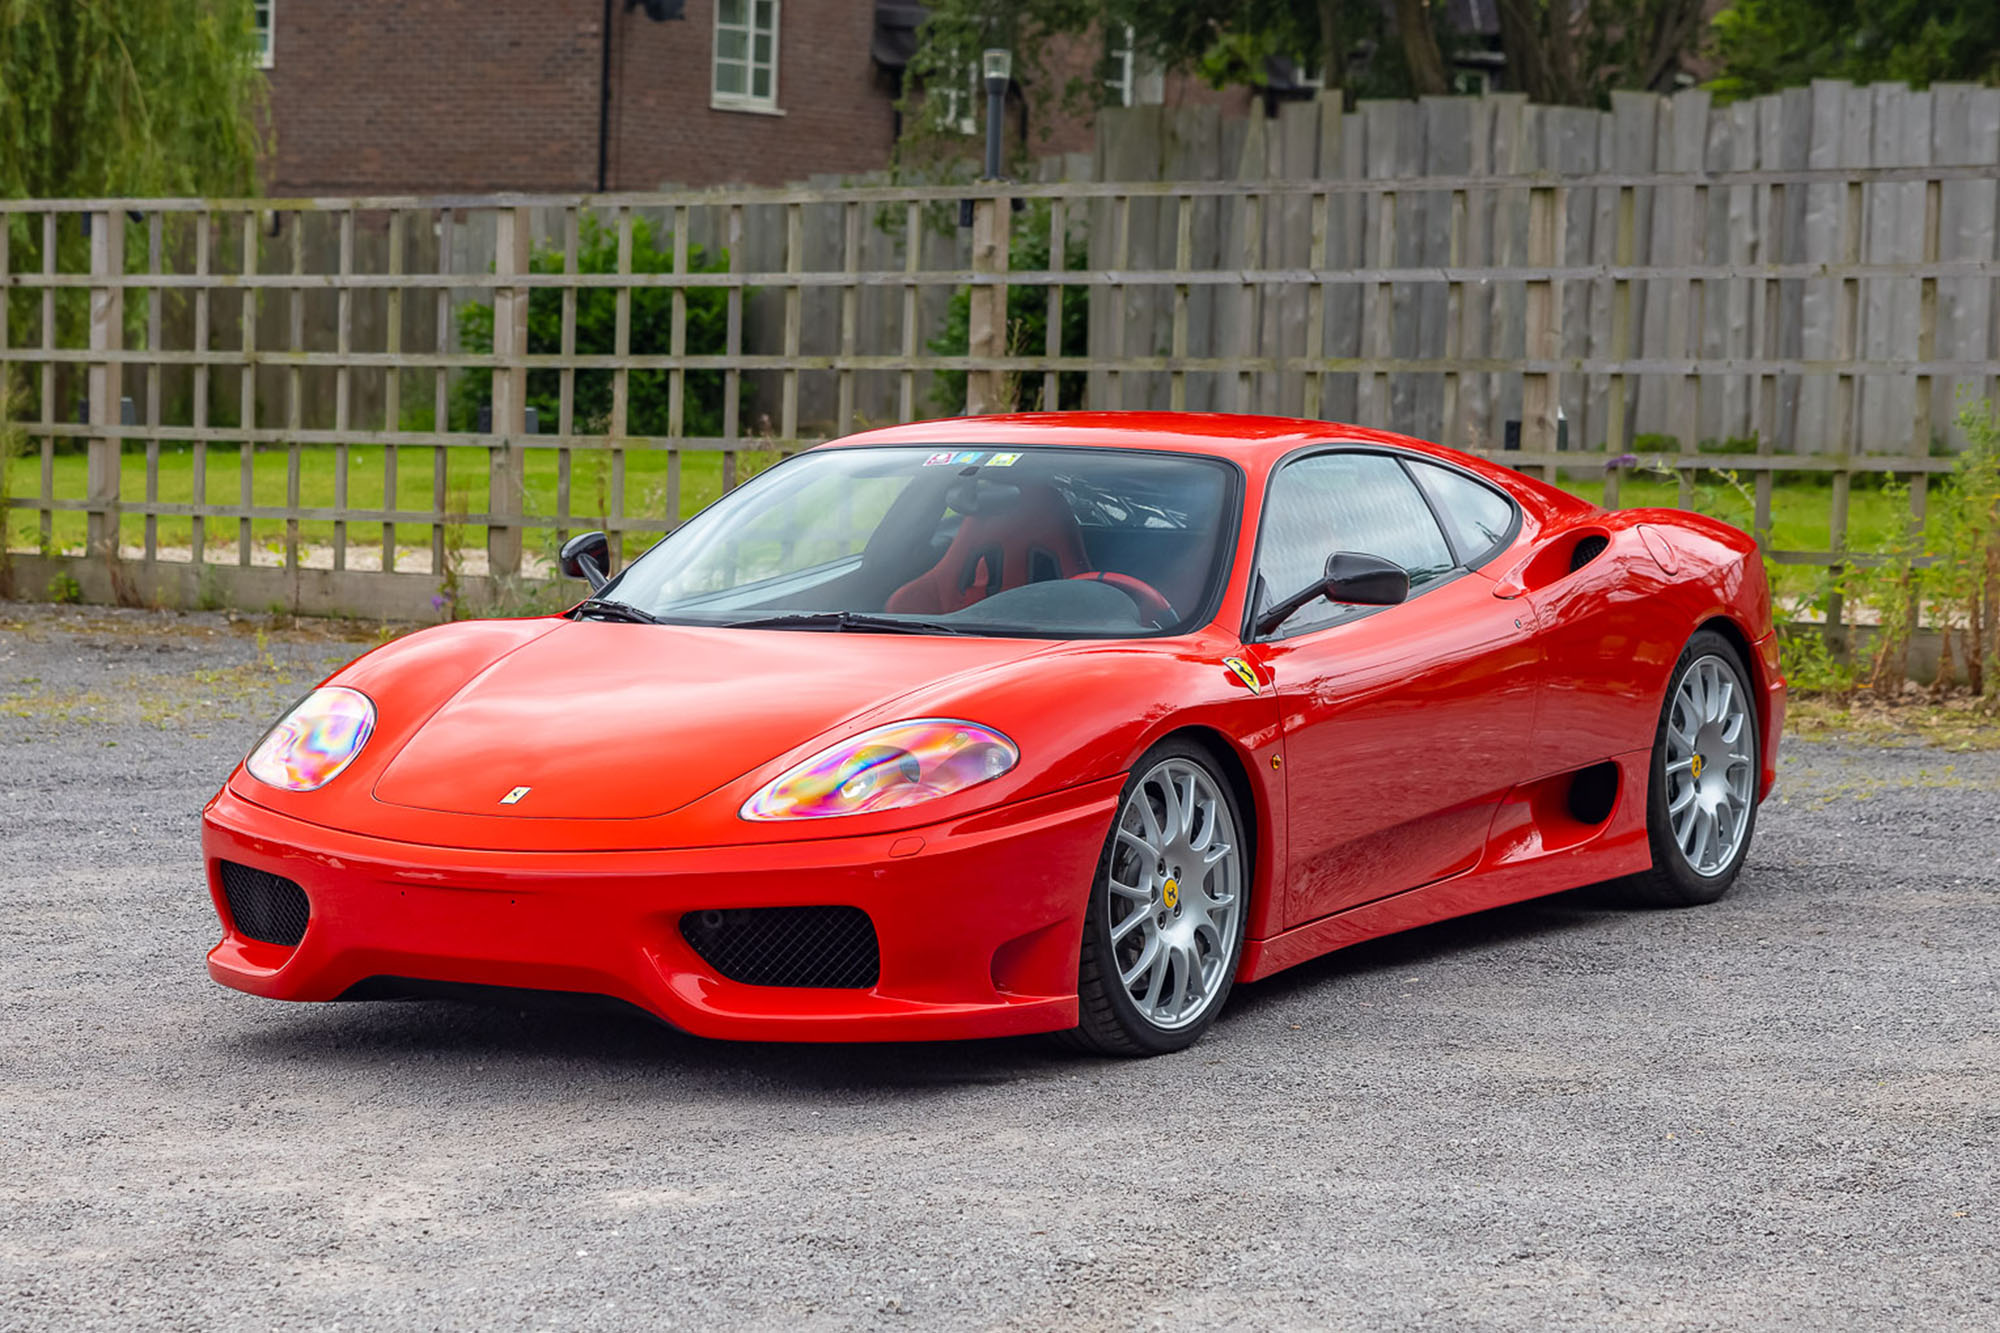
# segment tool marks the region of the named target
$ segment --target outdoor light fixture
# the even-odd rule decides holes
[[[1011,53],[1008,49],[986,49],[982,56],[982,70],[988,99],[986,129],[985,180],[997,180],[1001,178],[1002,135],[1005,110],[1005,98],[1011,75]]]

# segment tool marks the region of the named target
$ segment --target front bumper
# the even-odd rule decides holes
[[[1778,759],[1788,700],[1787,685],[1781,670],[1779,637],[1775,631],[1756,641],[1755,650],[1757,658],[1755,669],[1763,694],[1762,747],[1759,800],[1767,799],[1776,785]]]
[[[225,934],[207,957],[210,976],[224,985],[276,1000],[329,1001],[376,977],[602,994],[628,1001],[693,1034],[718,1038],[809,1041],[971,1038],[1067,1029],[1077,1022],[1076,981],[1082,914],[1123,780],[1115,778],[915,830],[858,837],[653,852],[521,853],[437,848],[351,834],[282,816],[223,791],[203,813],[203,848],[210,888]],[[872,919],[880,948],[880,980],[867,990],[747,985],[724,978],[682,937],[681,916],[713,909],[806,905],[858,906]],[[301,885],[310,903],[310,921],[296,948],[264,943],[237,932],[217,868],[224,859],[282,876]]]

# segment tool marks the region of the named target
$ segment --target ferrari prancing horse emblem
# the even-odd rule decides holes
[[[506,795],[501,798],[499,803],[505,805],[513,805],[522,800],[532,789],[527,786],[517,786],[509,791]]]
[[[1225,658],[1223,664],[1234,677],[1254,694],[1260,693],[1263,683],[1253,667],[1243,659],[1238,657]]]

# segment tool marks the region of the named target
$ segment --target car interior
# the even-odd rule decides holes
[[[1232,473],[1207,460],[1149,458],[1098,452],[1047,450],[1015,454],[1008,466],[902,466],[903,483],[874,526],[829,560],[769,577],[738,582],[713,598],[696,597],[682,604],[690,611],[725,606],[733,614],[849,610],[1004,628],[1112,633],[1155,632],[1176,628],[1203,608],[1215,576]]]

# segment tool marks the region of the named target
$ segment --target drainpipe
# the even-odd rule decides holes
[[[607,190],[608,172],[608,138],[611,103],[611,34],[614,15],[614,0],[604,0],[601,31],[600,85],[597,142],[596,192],[601,194]]]

